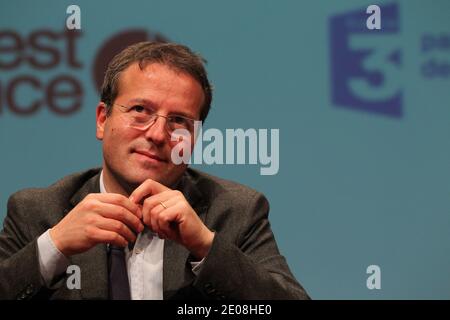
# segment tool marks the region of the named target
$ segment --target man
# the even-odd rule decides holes
[[[204,121],[211,105],[212,94],[202,58],[182,45],[142,42],[125,49],[112,60],[105,75],[101,98],[96,111],[97,126],[96,137],[103,142],[103,169],[94,169],[66,177],[48,188],[23,190],[10,197],[3,230],[0,235],[0,298],[7,299],[302,299],[309,297],[290,272],[285,260],[279,253],[268,220],[269,204],[263,195],[246,187],[187,168],[187,164],[173,161],[172,149],[179,143],[189,143],[191,152],[195,142],[178,132],[194,133],[195,120]],[[71,274],[65,271],[72,265],[79,267],[81,279],[80,287],[68,285]]]

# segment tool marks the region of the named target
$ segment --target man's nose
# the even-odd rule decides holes
[[[153,142],[158,145],[162,144],[166,141],[167,137],[166,122],[168,120],[161,116],[157,116],[153,123],[150,126],[146,131],[145,133],[145,137]]]

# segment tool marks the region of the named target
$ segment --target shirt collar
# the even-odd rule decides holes
[[[106,189],[104,185],[103,171],[102,169],[100,176],[100,182],[99,180],[100,188],[100,193],[107,193]]]

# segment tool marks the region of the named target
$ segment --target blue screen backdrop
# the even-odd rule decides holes
[[[17,190],[28,187],[45,187],[68,174],[101,165],[101,144],[95,139],[95,107],[99,100],[97,84],[102,75],[100,70],[117,43],[162,38],[187,45],[207,58],[209,76],[215,87],[212,109],[205,128],[279,129],[279,172],[275,175],[261,175],[259,165],[194,165],[201,170],[248,185],[264,193],[271,203],[270,220],[281,251],[295,275],[314,299],[450,299],[450,293],[450,45],[450,2],[445,0],[427,1],[378,1],[381,11],[381,30],[368,30],[366,25],[368,1],[206,1],[76,1],[81,10],[81,31],[75,34],[66,33],[67,8],[73,1],[1,1],[0,7],[0,222],[5,218],[7,198]],[[381,289],[368,290],[366,268],[375,264],[381,269]]]

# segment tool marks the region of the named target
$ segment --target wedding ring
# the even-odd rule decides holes
[[[164,205],[164,203],[160,201],[159,204],[160,202],[161,206],[165,207],[163,208],[166,209],[168,208],[166,207],[168,206]]]

